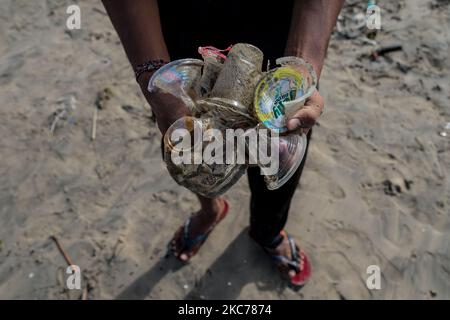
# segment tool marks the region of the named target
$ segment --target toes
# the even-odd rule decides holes
[[[185,262],[189,259],[188,255],[184,253],[182,253],[179,258],[181,258],[179,259]]]
[[[180,254],[180,252],[182,244],[180,243],[181,229],[175,233],[175,234],[171,242],[170,241],[171,247],[171,249],[175,257],[178,257]]]
[[[290,278],[291,278],[295,277],[296,273],[295,271],[291,269],[292,270],[289,270],[288,274]]]

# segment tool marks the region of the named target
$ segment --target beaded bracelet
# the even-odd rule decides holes
[[[157,70],[169,62],[162,60],[164,59],[156,59],[154,60],[150,60],[144,63],[139,65],[136,67],[135,72],[136,81],[138,81],[140,76],[145,72],[153,71]]]

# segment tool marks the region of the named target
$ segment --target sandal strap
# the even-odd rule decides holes
[[[300,267],[298,262],[289,259],[284,256],[280,255],[274,255],[270,257],[275,261],[280,263],[284,263],[293,268],[297,272],[299,272]]]
[[[191,220],[190,216],[186,221],[184,225],[183,240],[183,244],[185,248],[185,249],[189,251],[192,247],[204,241],[205,241],[211,230],[208,230],[206,233],[198,235],[198,236],[192,239],[189,238],[189,233]]]
[[[288,259],[287,256],[270,254],[270,250],[274,250],[269,248],[265,248],[266,252],[268,252],[272,259],[280,263],[284,263],[293,269],[297,273],[301,271],[300,268],[301,256],[297,253],[298,247],[295,243],[294,239],[288,234],[283,230],[280,234],[283,237],[287,237],[291,251],[291,253],[292,259]]]
[[[299,259],[300,258],[298,254],[297,253],[298,248],[296,244],[295,243],[294,239],[288,234],[287,233],[288,239],[288,241],[290,245],[291,250],[292,260],[298,263],[300,262]]]

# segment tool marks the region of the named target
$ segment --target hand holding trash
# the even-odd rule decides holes
[[[164,135],[168,128],[177,120],[185,116],[189,115],[189,111],[187,107],[182,100],[170,94],[163,92],[155,92],[147,94],[147,99],[152,109],[152,111],[155,115],[157,124],[160,131]]]
[[[153,77],[153,73],[141,78],[140,84],[156,118],[158,126],[163,135],[174,122],[179,119],[190,114],[194,105],[193,99],[197,98],[199,94],[198,84],[200,79],[203,62],[195,59],[182,59],[167,64],[158,70],[159,77]],[[148,90],[148,86],[152,87],[152,90]]]
[[[273,190],[279,188],[289,180],[300,164],[306,151],[307,141],[305,133],[312,127],[323,109],[323,100],[316,89],[317,76],[313,66],[303,59],[293,56],[282,57],[276,60],[277,67],[266,72],[262,72],[263,52],[251,44],[238,43],[230,49],[227,56],[222,55],[223,51],[211,47],[199,48],[204,60],[192,59],[175,60],[159,69],[148,81],[148,99],[154,110],[160,130],[164,133],[164,159],[169,172],[176,182],[201,195],[212,198],[224,193],[240,179],[248,165],[257,164],[260,168],[268,189]],[[210,129],[223,135],[229,129],[245,130],[244,137],[246,157],[243,162],[223,160],[223,150],[227,149],[228,140],[209,136],[203,137],[197,136]],[[223,147],[211,159],[217,156],[220,161],[202,161],[204,151],[217,148]],[[270,151],[271,157],[266,162],[263,152],[268,146],[276,148]],[[258,137],[257,141],[245,142],[245,135]],[[184,146],[184,141],[189,141],[190,145]],[[233,150],[238,147],[233,143]]]
[[[148,83],[153,73],[147,73],[140,78],[139,83],[141,87],[146,99],[150,106],[154,115],[155,115],[157,124],[159,129],[163,135],[172,124],[174,122],[178,119],[184,116],[188,115],[188,109],[181,99],[178,98],[173,95],[161,91],[157,92],[148,92],[147,87]]]
[[[289,131],[299,131],[306,134],[314,125],[317,121],[317,120],[323,112],[324,106],[324,100],[317,89],[307,101],[306,99],[305,105],[287,120],[287,127]]]

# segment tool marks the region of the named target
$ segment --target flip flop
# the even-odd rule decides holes
[[[266,247],[262,247],[268,255],[278,264],[283,264],[288,266],[290,270],[294,270],[296,274],[292,277],[289,278],[290,285],[297,289],[302,287],[307,282],[311,275],[311,265],[308,258],[304,252],[296,245],[294,239],[288,234],[283,230],[279,233],[283,238],[287,237],[290,246],[292,259],[288,259],[286,256],[274,254],[272,249]]]
[[[223,198],[224,203],[224,207],[222,211],[219,216],[218,220],[204,233],[199,235],[192,239],[190,239],[190,227],[192,216],[187,219],[184,224],[178,231],[169,243],[169,250],[174,251],[171,246],[173,241],[176,237],[180,237],[182,236],[182,240],[183,244],[180,255],[176,256],[179,260],[183,262],[187,262],[196,254],[207,239],[210,234],[217,224],[224,219],[228,212],[230,207],[228,202]],[[192,251],[192,255],[185,261],[180,258],[182,253],[190,252]],[[193,247],[198,246],[196,250],[191,251]],[[182,235],[178,235],[181,231]]]

